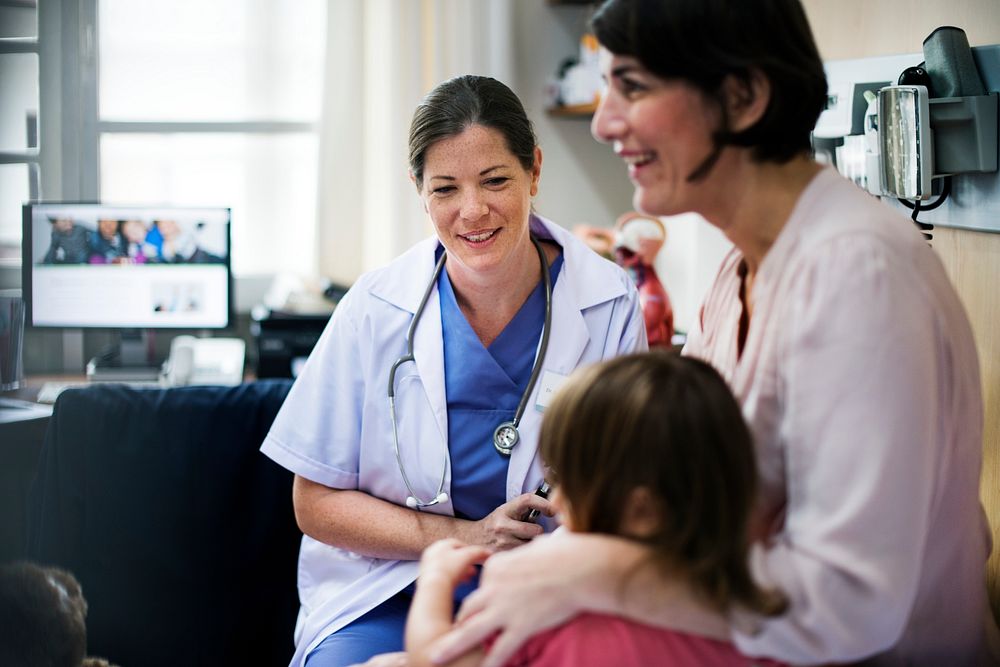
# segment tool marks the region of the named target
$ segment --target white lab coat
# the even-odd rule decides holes
[[[261,449],[264,453],[296,474],[335,489],[358,489],[402,506],[408,494],[395,458],[387,395],[389,368],[406,351],[406,332],[433,271],[438,240],[432,237],[412,248],[386,267],[362,276],[341,302],[283,405]],[[646,349],[646,337],[635,286],[620,268],[595,254],[569,232],[534,215],[531,228],[539,237],[554,239],[563,249],[564,264],[553,290],[551,338],[541,370],[568,376],[577,367],[622,354]],[[333,547],[304,535],[300,552],[298,581],[301,604],[292,665],[298,665],[321,640],[367,612],[415,581],[418,562],[371,558]],[[439,299],[434,290],[413,336],[415,363],[402,364],[396,378],[396,406],[400,453],[417,497],[434,498],[447,454],[447,415]],[[543,471],[535,451],[542,414],[536,407],[541,381],[535,387],[520,425],[521,441],[510,457],[507,481],[507,500],[538,487]],[[422,510],[454,516],[452,501]],[[445,478],[445,489],[450,490],[450,467]]]

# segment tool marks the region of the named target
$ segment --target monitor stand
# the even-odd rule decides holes
[[[118,335],[118,340],[88,362],[86,369],[87,381],[98,382],[154,382],[159,379],[160,367],[152,362],[153,338],[152,333],[147,330],[122,330]]]

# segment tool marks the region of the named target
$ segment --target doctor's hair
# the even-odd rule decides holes
[[[697,180],[707,175],[726,145],[750,148],[754,161],[783,163],[811,150],[810,135],[827,101],[827,82],[822,62],[800,0],[608,0],[596,12],[590,21],[599,43],[613,54],[635,58],[654,75],[667,80],[682,80],[701,92],[720,112],[721,124],[714,134],[715,150],[687,180]],[[723,84],[731,76],[749,93],[753,73],[760,72],[770,84],[769,103],[761,118],[753,125],[739,132],[729,132]]]
[[[414,112],[409,135],[409,165],[418,189],[422,189],[426,152],[437,141],[459,135],[471,126],[478,125],[499,131],[504,138],[508,148],[526,171],[534,168],[534,152],[537,142],[532,125],[519,98],[504,84],[493,78],[464,74],[441,83],[426,95]]]
[[[737,402],[719,374],[707,363],[664,350],[619,357],[578,372],[561,388],[546,411],[540,434],[540,453],[566,503],[572,530],[625,537],[650,546],[652,564],[671,576],[684,578],[707,603],[724,613],[736,607],[766,615],[782,613],[787,603],[780,593],[759,588],[749,572],[750,519],[757,495],[757,468],[752,439]],[[625,514],[640,496],[648,502],[645,509],[653,519],[644,534],[628,533]]]

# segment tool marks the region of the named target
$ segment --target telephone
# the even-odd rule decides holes
[[[168,386],[197,385],[237,385],[243,381],[245,354],[245,342],[238,338],[197,338],[186,334],[174,338],[171,343],[170,354],[161,371],[161,384]]]

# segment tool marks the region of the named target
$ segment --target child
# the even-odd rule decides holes
[[[20,667],[113,667],[103,658],[85,657],[86,643],[86,626],[85,621],[87,605],[78,582],[71,573],[56,567],[44,567],[33,563],[20,561],[0,564],[0,665],[16,665]]]
[[[760,589],[748,571],[749,523],[757,486],[756,464],[750,435],[739,407],[721,376],[705,363],[664,351],[617,358],[575,374],[549,405],[540,433],[540,452],[557,487],[551,499],[566,530],[599,533],[636,540],[653,548],[653,565],[685,584],[702,606],[723,617],[738,608],[773,616],[786,608],[782,595]],[[679,665],[718,666],[763,664],[740,655],[730,643],[647,625],[629,619],[587,613],[530,640],[519,649],[508,665]],[[406,643],[413,664],[425,664],[428,646],[452,627],[451,590],[489,555],[483,550],[446,539],[425,550],[407,624]],[[483,652],[463,656],[454,664],[477,665]]]

